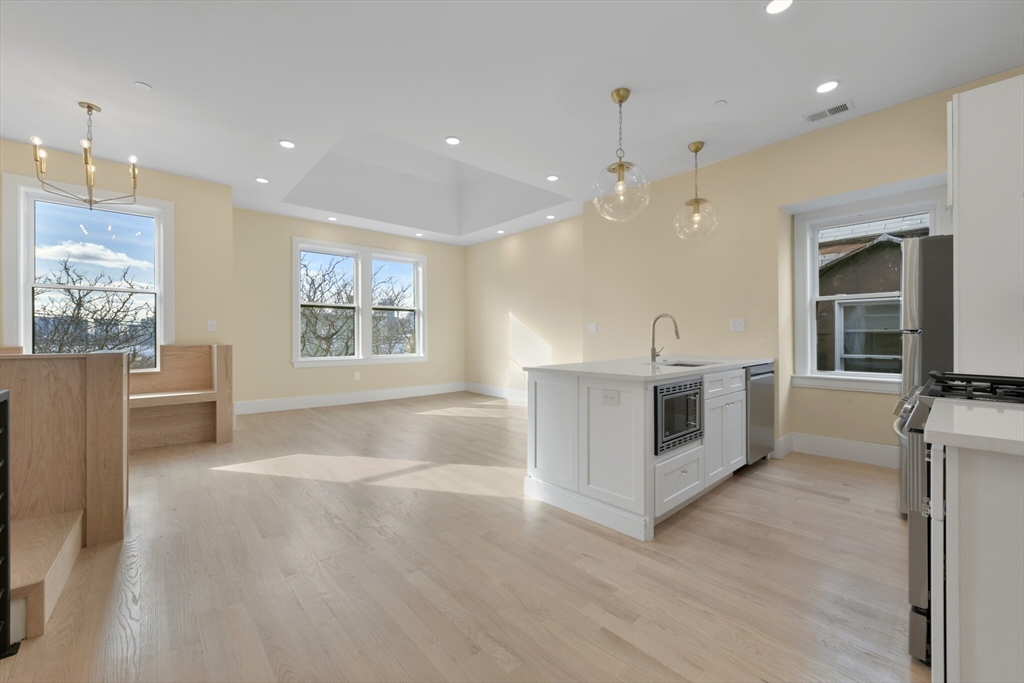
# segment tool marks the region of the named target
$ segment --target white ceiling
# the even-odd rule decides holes
[[[85,124],[78,100],[90,100],[104,107],[95,124],[97,157],[122,159],[132,152],[141,158],[140,192],[144,194],[146,167],[231,184],[237,206],[320,220],[332,215],[349,224],[457,244],[472,244],[511,232],[580,213],[598,171],[615,159],[617,114],[608,92],[620,85],[634,90],[625,108],[625,153],[655,180],[693,167],[686,143],[703,138],[705,164],[1024,64],[1024,2],[975,0],[968,2],[797,1],[783,14],[769,16],[759,1],[619,2],[146,2],[0,2],[0,136],[20,141],[39,134],[49,147],[75,152]],[[802,116],[850,99],[855,111],[808,125]],[[838,90],[819,96],[814,87],[827,80],[839,80]],[[370,180],[342,171],[354,161]],[[290,151],[276,144],[284,137],[298,144]],[[138,79],[154,86],[148,93],[132,85]],[[462,138],[460,146],[445,145],[448,134]]]

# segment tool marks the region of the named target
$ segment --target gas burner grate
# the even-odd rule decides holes
[[[1024,403],[1024,377],[1010,377],[933,372],[929,373],[932,380],[928,395],[938,397],[1016,403]]]

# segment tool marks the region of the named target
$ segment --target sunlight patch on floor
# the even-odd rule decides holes
[[[526,471],[520,468],[382,458],[353,455],[293,454],[210,469],[221,471],[278,476],[351,484],[358,484],[447,493],[503,497],[522,493],[522,478]]]

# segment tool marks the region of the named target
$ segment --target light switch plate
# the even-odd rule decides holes
[[[609,406],[620,406],[620,392],[612,390],[602,390],[602,404]]]
[[[354,374],[354,378],[355,380],[359,380],[360,378],[360,373],[359,371],[355,371]]]
[[[588,333],[597,333],[598,329],[598,324],[595,322],[590,322],[592,323],[588,323]]]
[[[217,332],[217,321],[214,319],[209,319],[207,322],[207,332]]]
[[[735,332],[741,332],[745,331],[745,318],[734,318],[730,320],[730,331]]]

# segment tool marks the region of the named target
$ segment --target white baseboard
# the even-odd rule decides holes
[[[475,393],[498,398],[508,398],[508,390],[504,387],[483,384],[474,382],[465,382],[465,390]]]
[[[354,404],[466,391],[468,385],[462,381],[442,384],[427,385],[368,391],[290,397],[284,398],[238,401],[234,403],[235,414],[250,414]]]
[[[772,457],[781,457],[791,452],[804,453],[897,469],[899,465],[899,447],[895,446],[848,440],[798,433],[792,433],[776,442],[776,452]]]
[[[779,459],[784,458],[793,451],[793,434],[789,434],[781,439],[775,439],[775,449],[771,456],[772,459]]]
[[[524,493],[528,496],[622,533],[641,541],[653,539],[653,524],[649,530],[644,517],[631,514],[574,492],[538,480],[527,475],[524,479]]]

